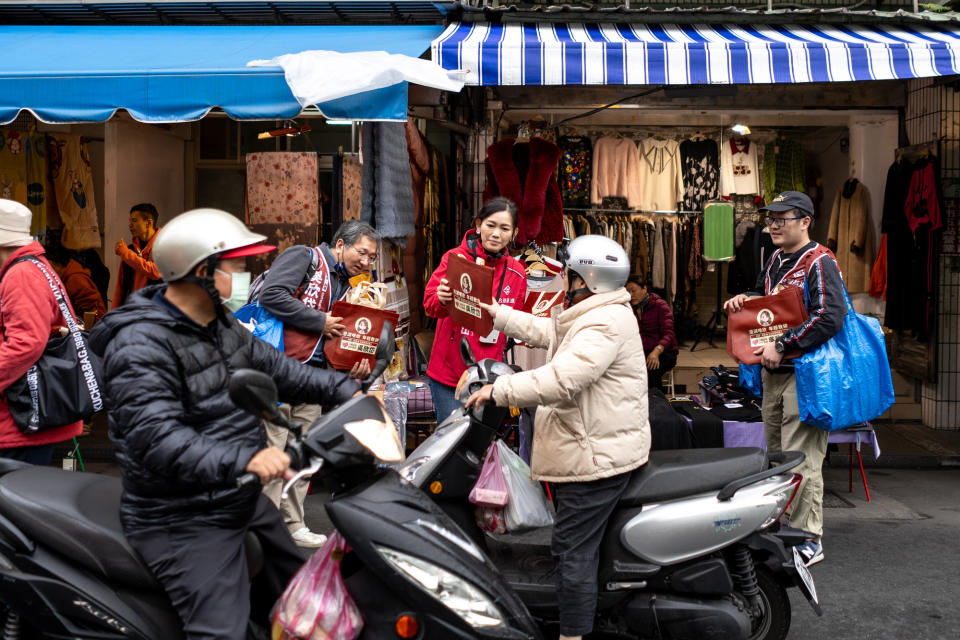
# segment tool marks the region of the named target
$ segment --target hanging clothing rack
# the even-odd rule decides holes
[[[564,207],[564,212],[584,214],[619,215],[673,215],[693,217],[703,215],[703,211],[669,210],[651,210],[629,209],[615,209],[593,208],[571,207]]]

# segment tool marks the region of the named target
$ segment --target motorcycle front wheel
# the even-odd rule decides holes
[[[792,611],[790,602],[786,589],[774,577],[770,570],[762,566],[757,566],[756,573],[763,613],[754,623],[753,633],[749,636],[749,640],[785,640],[790,628]]]

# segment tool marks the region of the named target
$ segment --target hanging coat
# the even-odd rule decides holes
[[[848,180],[836,195],[830,220],[828,243],[836,246],[835,255],[846,286],[849,293],[863,293],[868,291],[875,257],[872,222],[870,221],[867,189],[859,182]]]
[[[508,138],[489,146],[486,161],[487,184],[483,195],[485,200],[498,196],[509,198],[518,206],[519,220],[516,243],[523,245],[533,239],[539,244],[562,241],[563,235],[562,215],[563,211],[561,196],[556,174],[561,154],[560,148],[550,142],[534,136],[528,142],[515,144],[515,138]]]

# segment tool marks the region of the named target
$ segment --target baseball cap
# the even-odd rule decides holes
[[[811,199],[805,193],[794,191],[785,191],[776,196],[770,204],[760,208],[760,211],[775,212],[784,212],[794,210],[813,218],[814,212],[814,206]]]
[[[33,241],[30,231],[32,216],[32,212],[24,205],[16,201],[5,199],[0,199],[0,247],[14,247],[25,246]]]

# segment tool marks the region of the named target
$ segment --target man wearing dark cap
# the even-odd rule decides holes
[[[804,475],[799,492],[788,513],[791,526],[810,532],[814,536],[798,549],[809,567],[823,560],[822,534],[823,530],[823,490],[822,465],[827,449],[828,432],[800,422],[794,367],[791,360],[783,361],[783,354],[808,352],[822,345],[842,329],[845,316],[841,275],[833,252],[810,239],[809,231],[813,223],[813,203],[805,193],[790,191],[779,194],[768,206],[762,207],[773,243],[778,247],[759,275],[754,291],[734,296],[723,305],[728,313],[738,313],[748,298],[780,293],[789,286],[805,290],[808,320],[797,326],[788,328],[776,341],[756,350],[764,367],[762,378],[764,395],[762,405],[768,453],[790,450],[803,452],[807,459],[793,471]]]

